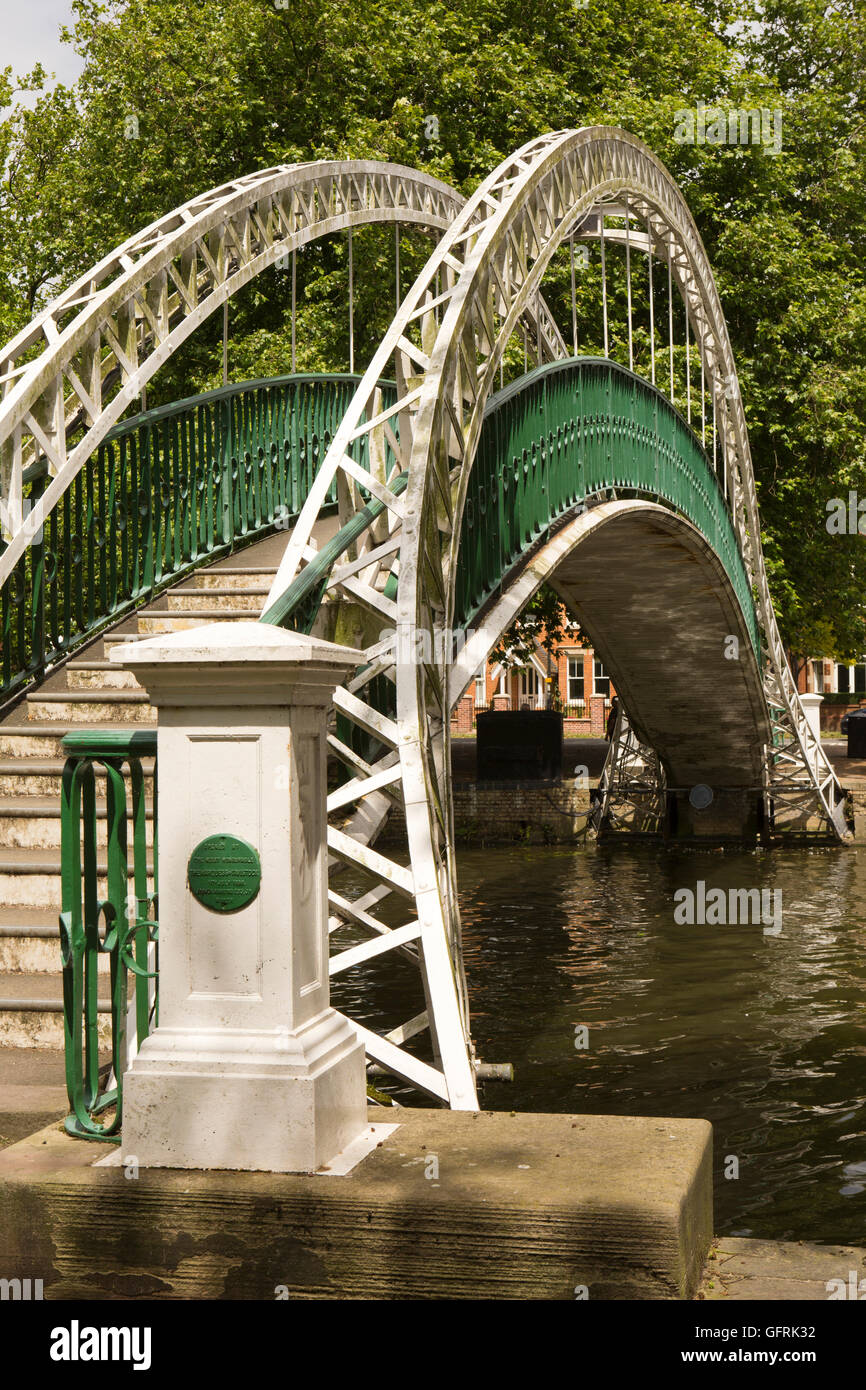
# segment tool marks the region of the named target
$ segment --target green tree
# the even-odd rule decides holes
[[[17,106],[0,127],[0,340],[5,340],[65,283],[133,232],[195,193],[259,167],[332,155],[391,159],[428,170],[468,192],[505,154],[544,130],[598,123],[623,126],[648,142],[683,186],[715,268],[743,384],[773,590],[786,642],[798,652],[822,648],[844,657],[866,648],[862,603],[866,562],[858,539],[829,536],[825,524],[827,500],[865,487],[866,303],[861,255],[864,242],[864,20],[860,0],[769,0],[595,0],[583,9],[565,0],[298,0],[279,10],[270,0],[76,0],[72,40],[85,68],[75,88],[45,91],[32,111]],[[346,242],[334,238],[299,255],[298,363],[302,369],[347,368]],[[231,304],[230,374],[235,379],[289,370],[289,277],[275,272],[252,283]],[[678,144],[674,112],[699,101],[782,110],[783,151]],[[391,315],[392,234],[372,228],[356,235],[356,343],[359,362],[371,354]],[[148,394],[154,404],[212,386],[220,375],[219,325],[211,321],[158,373]],[[580,351],[600,350],[598,264],[594,261],[578,281]],[[567,257],[558,258],[544,288],[569,337],[570,297]],[[405,286],[430,251],[426,238],[406,232],[401,242]],[[645,370],[649,354],[647,303],[636,296],[638,370]],[[610,295],[623,323],[624,284],[614,264]],[[514,346],[508,371],[522,371],[522,350]],[[624,355],[622,333],[615,333],[613,352]],[[38,71],[18,85],[43,83]]]
[[[562,600],[549,585],[543,584],[511,625],[491,654],[490,660],[509,670],[526,666],[539,649],[546,653],[548,675],[553,679],[549,694],[555,709],[562,703],[554,676],[557,656],[565,640],[583,646],[583,640],[579,633],[568,629],[569,617]]]

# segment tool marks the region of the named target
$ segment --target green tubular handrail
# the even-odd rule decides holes
[[[351,518],[295,578],[280,597],[260,616],[259,621],[311,634],[322,601],[333,565],[385,510],[385,504],[377,499],[372,499]],[[344,716],[337,713],[337,737],[367,761],[372,761],[381,746],[372,735],[365,733]],[[367,695],[374,707],[393,718],[396,712],[394,685],[384,676],[379,676],[370,685]],[[402,495],[408,484],[408,473],[402,473],[389,480],[388,486],[395,496]],[[388,578],[384,592],[387,597],[394,597],[396,592],[396,578],[392,573]],[[347,777],[353,775],[354,770],[348,762],[343,766]]]
[[[156,773],[154,768],[153,892],[149,892],[146,840],[146,809],[142,758],[156,757],[156,732],[80,730],[66,735],[61,743],[67,756],[62,777],[61,824],[61,900],[60,929],[63,981],[66,1081],[70,1112],[65,1121],[66,1132],[77,1137],[119,1144],[122,1118],[122,1083],[127,1064],[127,1015],[129,1007],[129,974],[133,974],[136,1033],[139,1046],[156,1022],[156,1000],[158,923],[151,915],[158,903],[156,808]],[[99,1053],[99,962],[106,954],[109,958],[112,1084],[101,1088]],[[95,765],[103,767],[106,780],[107,838],[107,897],[99,898]],[[127,826],[132,823],[132,888],[130,892]],[[115,1114],[103,1124],[96,1117],[113,1106]],[[149,970],[149,946],[154,945],[155,969]],[[123,765],[129,766],[129,803]],[[151,1008],[151,979],[155,1001]]]
[[[306,633],[311,633],[333,565],[384,511],[387,504],[373,498],[347,523],[337,533],[296,577],[281,596],[260,616],[259,621],[277,626],[291,626]],[[408,486],[408,473],[403,473],[388,482],[389,489],[398,497]]]

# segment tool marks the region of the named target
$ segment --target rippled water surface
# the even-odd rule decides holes
[[[485,1087],[487,1107],[706,1118],[715,1126],[716,1227],[721,1233],[866,1243],[866,853],[848,850],[788,851],[759,854],[709,854],[592,848],[465,851],[460,860],[461,899],[474,1034],[481,1058],[515,1062],[516,1083]],[[674,923],[673,892],[700,879],[710,887],[782,890],[782,934],[766,935],[761,925],[683,926]],[[739,1157],[739,1179],[724,1179],[726,1154]],[[589,1049],[574,1049],[577,1024],[589,1028]]]
[[[707,1118],[714,1124],[716,1228],[720,1232],[775,1238],[866,1243],[866,851],[795,850],[767,853],[686,853],[648,847],[463,849],[458,860],[466,963],[476,1046],[482,1060],[514,1062],[515,1083],[485,1086],[485,1108]],[[782,890],[781,935],[765,935],[762,925],[684,926],[674,923],[674,892],[701,879],[710,887]],[[410,1015],[405,992],[413,972],[398,965],[378,979],[375,1002],[399,1019]],[[725,1180],[726,1155],[739,1159],[739,1179]],[[574,1048],[578,1025],[588,1027],[589,1049]],[[348,980],[334,996],[338,1007],[355,992]]]

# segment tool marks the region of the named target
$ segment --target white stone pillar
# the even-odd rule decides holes
[[[348,1020],[330,1007],[327,934],[326,722],[334,688],[363,656],[358,651],[253,621],[211,624],[113,648],[112,659],[134,671],[158,711],[159,1026],[145,1042],[124,1079],[123,1151],[144,1166],[310,1172],[320,1169],[360,1136],[367,1123],[364,1050]]]
[[[802,705],[809,725],[819,743],[821,739],[820,714],[820,707],[823,701],[822,694],[806,693],[799,696]]]

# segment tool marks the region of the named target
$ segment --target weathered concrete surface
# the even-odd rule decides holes
[[[64,1057],[62,1052],[34,1048],[0,1047],[0,1149],[65,1116],[68,1110],[65,1083]]]
[[[714,1241],[698,1293],[698,1299],[721,1301],[828,1301],[832,1293],[850,1298],[851,1290],[864,1281],[858,1297],[866,1300],[866,1249],[839,1245],[819,1245],[802,1242],[782,1242],[726,1237]]]
[[[848,796],[848,812],[853,825],[853,843],[861,845],[866,844],[866,776],[852,774],[846,770],[846,765],[851,765],[848,759],[839,759],[834,762],[841,786]]]
[[[280,1285],[299,1298],[572,1300],[584,1285],[590,1299],[676,1299],[694,1296],[712,1236],[711,1125],[701,1120],[375,1109],[369,1120],[400,1121],[398,1131],[347,1177],[149,1170],[130,1180],[121,1167],[93,1167],[107,1149],[70,1139],[55,1125],[0,1153],[0,1263],[4,1277],[43,1278],[47,1299],[198,1298],[273,1299]]]

